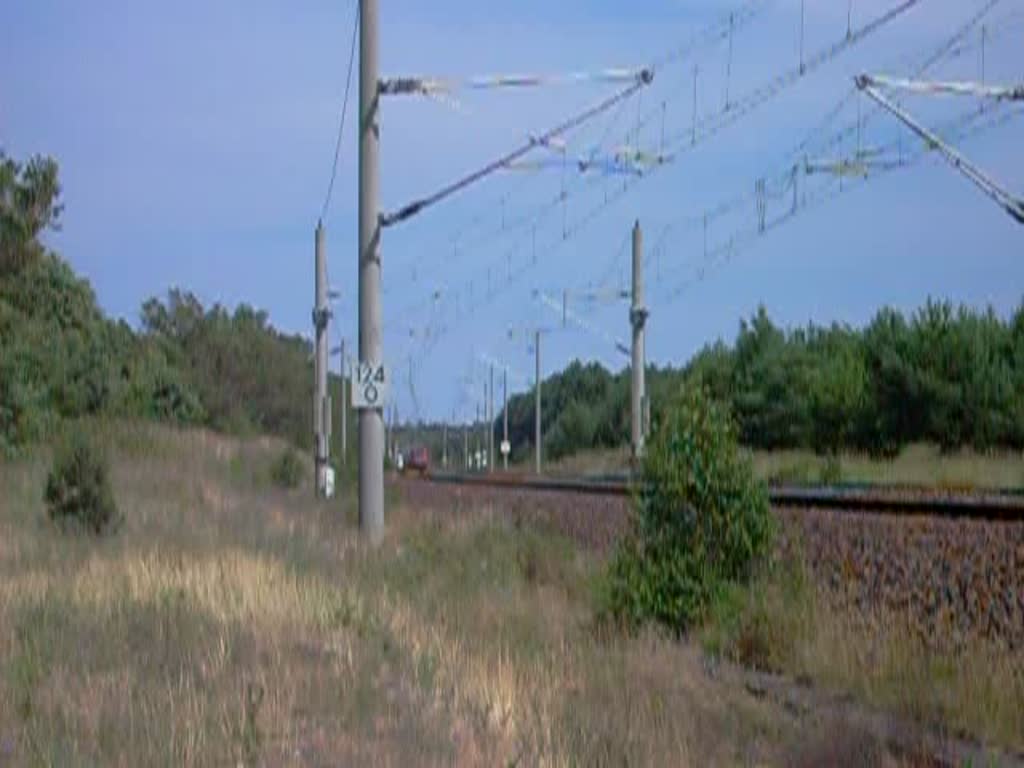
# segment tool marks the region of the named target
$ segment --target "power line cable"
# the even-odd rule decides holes
[[[808,59],[749,92],[743,97],[733,102],[729,110],[716,113],[697,122],[696,137],[689,131],[683,131],[667,139],[669,147],[676,145],[681,149],[687,144],[699,143],[708,139],[735,123],[769,100],[877,31],[919,4],[924,0],[906,0],[885,12],[838,41],[818,51]]]
[[[759,17],[770,4],[772,0],[747,0],[699,31],[685,44],[677,48],[673,48],[653,61],[648,69],[658,72],[672,64],[685,60],[699,49],[726,39],[731,29],[737,31]],[[613,114],[597,146],[604,145],[621,116],[627,102],[623,101]],[[461,229],[449,239],[461,241],[468,230],[472,230],[489,216],[487,211],[482,211],[473,217],[467,226]],[[638,122],[638,130],[647,126],[650,121],[649,113]],[[664,118],[665,106],[664,100],[653,111]],[[562,193],[550,205],[557,205],[562,203]],[[495,233],[489,232],[479,240],[490,239]],[[497,233],[506,232],[510,227],[502,226]],[[524,217],[528,221],[536,215],[532,213]],[[501,199],[505,199],[508,195],[503,195]]]
[[[756,108],[798,81],[805,75],[837,57],[913,7],[923,0],[903,0],[905,1],[874,18],[839,41],[817,52],[803,63],[802,70],[787,71],[754,90],[741,99],[732,103],[732,107],[728,112],[705,119],[702,123],[699,138],[701,143],[751,112]],[[581,230],[601,212],[625,194],[632,187],[628,178],[624,184],[609,197],[572,226],[563,228],[563,239],[567,239],[573,234]],[[668,161],[651,167],[646,174],[632,179],[633,183],[648,176],[656,170],[670,164],[678,155],[667,157]],[[564,204],[570,194],[567,190],[560,193],[552,203]],[[723,34],[728,36],[728,16],[723,23]],[[704,124],[713,124],[710,129],[704,131]],[[660,113],[660,105],[654,112]]]
[[[984,4],[960,27],[935,50],[930,53],[914,70],[914,76],[919,77],[924,75],[937,64],[949,55],[1001,0],[987,0]],[[797,145],[791,156],[796,157],[802,155],[811,145],[815,138],[830,127],[845,108],[857,98],[859,91],[854,85],[816,127]],[[861,125],[865,126],[880,114],[880,107],[874,107],[871,113],[865,117]],[[831,146],[818,147],[818,151],[830,150]],[[839,134],[840,140],[843,134]]]
[[[898,159],[875,162],[866,167],[868,172],[852,183],[842,184],[841,178],[832,177],[822,189],[803,196],[799,203],[766,222],[763,228],[751,227],[741,230],[734,230],[726,240],[708,251],[697,267],[696,274],[678,284],[675,288],[663,293],[664,300],[670,302],[677,298],[689,288],[705,279],[709,272],[729,262],[744,248],[803,212],[835,199],[844,193],[860,186],[870,180],[900,169],[909,168],[932,153],[932,148],[923,142],[916,153]],[[1024,115],[1024,108],[1019,108],[1000,115],[982,113],[972,110],[948,121],[938,130],[950,140],[957,139],[962,141],[986,131],[1004,125],[1014,118]],[[893,149],[894,142],[886,147],[889,152]]]
[[[822,130],[835,119],[849,100],[845,97],[836,108],[831,109],[825,120],[792,151],[787,156],[786,166],[780,173],[763,176],[759,181],[765,184],[759,188],[756,184],[754,193],[747,192],[725,201],[701,215],[692,215],[679,220],[678,224],[683,229],[715,221],[749,205],[752,199],[758,198],[759,202],[769,195],[767,182],[772,181],[776,190],[772,195],[777,198],[793,189],[796,181],[794,173],[796,160]],[[929,54],[924,63],[917,67],[917,73],[924,73],[949,54],[959,40],[963,39],[970,31],[1000,0],[989,0],[981,10],[976,14],[952,36],[943,42],[939,49]],[[845,137],[850,136],[861,129],[863,122],[859,120],[841,129],[823,144],[827,148],[840,144]]]
[[[381,226],[388,227],[400,223],[501,169],[528,153],[537,147],[580,125],[632,95],[651,82],[652,74],[650,70],[644,70],[633,84],[598,104],[573,117],[536,138],[531,137],[529,142],[457,181],[432,194],[408,204],[395,212],[381,216]]]
[[[825,64],[918,4],[922,0],[906,0],[871,20],[839,41],[817,52],[803,63],[802,71],[786,72],[754,90],[738,101],[731,102],[733,107],[727,114],[714,116],[718,123],[712,125],[712,129],[703,131],[700,137],[703,140],[719,132],[798,81],[808,72]],[[564,225],[555,245],[545,249],[549,255],[574,236],[628,193],[639,180],[646,177],[668,162],[651,169],[649,173],[631,179],[627,178],[621,186],[616,185],[610,193],[605,182],[605,199],[571,224]],[[536,215],[538,219],[550,215],[553,207],[560,205],[564,206],[571,192],[563,189],[556,198],[541,206]],[[482,302],[474,304],[472,289],[470,295],[466,312],[472,313]],[[529,265],[510,276],[505,285],[510,285]],[[515,254],[521,247],[521,240],[509,252]],[[593,184],[585,184],[585,189],[593,188]],[[705,119],[705,124],[712,123],[712,119]],[[472,278],[469,282],[471,289],[473,284]],[[656,111],[661,112],[660,106]]]
[[[326,219],[328,210],[331,200],[337,172],[349,98],[350,89],[360,17],[360,3],[356,2],[355,14],[351,39],[350,51],[344,96],[330,179],[321,215],[321,220]]]

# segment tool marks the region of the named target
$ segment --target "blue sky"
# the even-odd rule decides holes
[[[660,364],[683,361],[704,343],[732,335],[761,302],[783,324],[865,322],[884,303],[910,310],[934,295],[1010,313],[1024,295],[1023,230],[959,175],[934,158],[865,182],[756,239],[680,293],[674,289],[704,263],[703,213],[725,200],[746,196],[746,203],[708,227],[711,249],[756,226],[755,181],[785,177],[793,149],[849,91],[854,73],[867,70],[907,74],[983,4],[978,0],[922,0],[917,7],[715,135],[637,183],[583,227],[585,213],[622,189],[623,179],[551,171],[503,173],[384,235],[386,357],[395,371],[394,392],[402,416],[466,416],[481,394],[485,355],[509,362],[518,387],[533,373],[527,343],[507,330],[553,326],[544,343],[547,373],[576,357],[624,365],[605,337],[628,337],[626,305],[569,304],[599,334],[566,327],[533,294],[618,286],[628,262],[624,240],[637,217],[647,232],[650,306],[649,359]],[[63,229],[50,240],[92,284],[107,311],[135,323],[142,301],[177,285],[231,306],[243,300],[268,310],[277,327],[307,335],[312,299],[313,232],[327,188],[355,5],[348,0],[287,3],[264,0],[182,0],[176,3],[36,1],[6,3],[0,11],[0,146],[15,156],[48,152],[61,162],[66,210]],[[382,73],[464,76],[502,72],[562,72],[644,64],[679,46],[740,3],[672,0],[555,3],[382,0]],[[389,210],[433,189],[615,91],[612,85],[578,85],[529,91],[457,94],[457,106],[424,99],[389,99],[382,116],[382,209]],[[766,0],[762,13],[733,33],[731,61],[727,38],[657,72],[654,86],[569,137],[572,151],[625,144],[656,152],[662,147],[662,103],[667,144],[693,126],[693,65],[698,65],[697,119],[711,122],[723,113],[727,88],[733,103],[800,62],[800,0]],[[331,279],[341,296],[336,333],[353,338],[356,325],[355,121],[346,127],[335,197],[327,219]],[[1021,0],[1003,0],[986,16],[985,76],[989,81],[1020,81],[1024,60]],[[897,3],[888,0],[805,0],[805,56],[844,37],[851,8],[854,30]],[[968,139],[963,151],[1013,190],[1024,190],[1019,118]],[[972,80],[981,77],[980,27],[934,75]],[[938,125],[974,106],[972,101],[916,97],[903,104],[930,124]],[[903,140],[908,155],[919,145],[884,114],[862,125],[861,149]],[[871,113],[869,103],[853,98],[822,137]],[[807,159],[833,159],[857,151],[853,136]],[[768,219],[789,206],[787,191],[768,203]],[[565,206],[542,205],[565,188]],[[803,195],[826,179],[799,181]],[[654,115],[637,133],[638,116]]]

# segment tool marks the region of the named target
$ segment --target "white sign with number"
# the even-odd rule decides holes
[[[500,447],[500,451],[503,456],[508,456],[511,451],[511,446],[509,441],[502,441]]]
[[[352,406],[357,409],[373,409],[382,408],[386,402],[388,391],[388,378],[385,366],[380,363],[373,363],[359,362],[356,371],[356,380],[352,390]]]

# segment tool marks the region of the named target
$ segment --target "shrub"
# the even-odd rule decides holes
[[[702,388],[684,388],[651,439],[642,467],[631,536],[621,546],[611,564],[609,592],[612,612],[631,625],[653,619],[681,632],[704,617],[713,596],[730,583],[745,583],[770,546],[772,527],[766,486],[755,478],[751,464],[739,451],[735,429],[727,412],[709,398]]]
[[[701,632],[702,645],[711,654],[729,659],[744,666],[770,672],[791,668],[798,641],[813,629],[814,596],[812,584],[799,545],[782,557],[765,564],[747,586],[732,585],[716,594]]]
[[[300,485],[304,470],[302,461],[296,450],[290,447],[282,452],[274,462],[271,468],[271,478],[273,483],[280,488],[290,490],[296,488]]]
[[[112,531],[118,526],[121,520],[118,514],[108,474],[108,462],[102,449],[82,431],[76,430],[58,447],[53,466],[48,476],[44,496],[49,517],[62,526],[73,525],[96,534]]]

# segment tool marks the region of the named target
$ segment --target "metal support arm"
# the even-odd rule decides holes
[[[966,177],[1001,207],[1020,224],[1024,224],[1024,201],[1013,196],[953,148],[946,143],[935,133],[919,123],[904,110],[889,100],[872,85],[873,79],[865,74],[855,78],[856,85],[884,109],[892,114],[925,141],[951,165]]]

